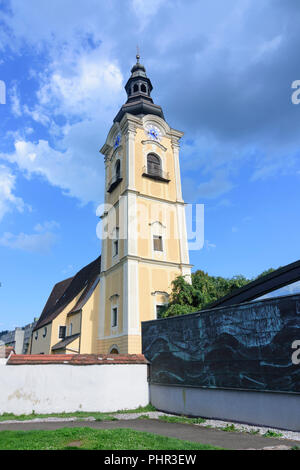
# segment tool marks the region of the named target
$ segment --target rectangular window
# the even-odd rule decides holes
[[[114,307],[112,310],[112,327],[116,327],[118,323],[118,311],[117,307]]]
[[[116,237],[113,243],[113,256],[117,256],[119,252],[119,228],[116,228]]]
[[[65,339],[66,335],[66,326],[60,326],[59,329],[59,339]]]
[[[154,247],[154,251],[163,251],[163,247],[162,236],[154,236],[153,239]]]

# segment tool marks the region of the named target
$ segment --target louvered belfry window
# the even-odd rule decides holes
[[[147,170],[148,174],[153,175],[161,176],[162,175],[161,162],[160,158],[157,155],[153,154],[149,154],[147,157]]]

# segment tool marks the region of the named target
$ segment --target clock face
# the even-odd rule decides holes
[[[119,147],[121,140],[121,136],[122,135],[118,134],[115,140],[114,144],[114,148],[115,148]]]
[[[160,141],[162,136],[161,133],[161,132],[156,126],[152,125],[149,125],[145,127],[146,132],[149,138],[153,140]]]

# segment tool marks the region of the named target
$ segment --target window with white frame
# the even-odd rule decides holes
[[[116,227],[115,232],[115,238],[113,242],[113,257],[118,256],[119,252],[119,229],[120,228]]]
[[[117,327],[118,323],[118,309],[117,307],[113,307],[112,310],[112,328]]]
[[[158,251],[162,252],[163,250],[163,243],[162,236],[158,235],[154,235],[153,238],[153,247],[154,251]]]

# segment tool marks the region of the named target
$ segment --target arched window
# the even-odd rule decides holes
[[[115,179],[118,180],[120,178],[121,174],[120,160],[117,160],[115,166]]]
[[[133,88],[133,92],[138,92],[139,88],[138,89],[138,84],[135,84]]]
[[[109,350],[109,354],[119,354],[119,350],[117,345],[112,345]]]
[[[141,92],[146,93],[147,93],[147,89],[145,85],[143,83],[141,86]]]
[[[110,351],[110,354],[119,354],[118,350],[114,348]]]
[[[147,170],[148,174],[157,176],[161,176],[162,174],[161,161],[159,157],[155,154],[152,154],[152,153],[147,156]]]

